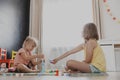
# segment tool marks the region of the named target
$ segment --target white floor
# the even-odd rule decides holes
[[[24,74],[17,73],[17,75],[15,74],[16,75],[10,74],[9,77],[7,73],[7,75],[5,74],[1,74],[0,76],[0,80],[120,80],[120,72],[108,72],[103,74],[102,72],[102,74],[98,73],[93,73],[95,74],[89,73],[79,73],[75,74],[74,72],[74,74],[70,74],[70,76],[55,76],[51,75],[50,77],[50,75],[46,75],[40,76],[32,74],[28,75],[24,75]]]

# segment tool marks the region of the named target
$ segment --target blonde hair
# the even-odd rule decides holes
[[[99,37],[96,25],[93,23],[89,23],[85,25],[83,31],[83,36],[85,40],[88,40],[92,38],[93,39],[99,40]]]
[[[23,43],[22,47],[24,47],[28,44],[33,43],[35,48],[36,46],[37,48],[37,40],[33,37],[28,36],[28,38],[27,36]]]

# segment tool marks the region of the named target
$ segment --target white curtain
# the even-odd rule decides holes
[[[35,37],[38,41],[38,48],[34,51],[37,53],[42,53],[41,44],[41,22],[42,16],[41,18],[42,14],[42,0],[29,0],[31,1],[30,4],[30,24],[29,35]],[[40,69],[40,64],[36,67],[39,69]]]
[[[100,7],[100,1],[98,0],[93,0],[93,15],[94,21],[97,26],[99,34],[100,39],[104,38],[103,37],[101,25],[101,20]]]
[[[41,18],[42,14],[42,0],[31,0],[30,5],[30,33],[29,31],[30,36],[32,36],[36,38],[38,40],[39,44],[38,50],[41,52],[41,22],[42,16]]]

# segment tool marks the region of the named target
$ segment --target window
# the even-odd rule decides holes
[[[43,52],[44,53],[47,55],[51,53],[51,49],[61,47],[73,47],[83,42],[83,39],[81,34],[83,29],[83,27],[86,23],[91,22],[93,22],[93,15],[92,4],[92,0],[43,0],[42,23],[42,36]]]

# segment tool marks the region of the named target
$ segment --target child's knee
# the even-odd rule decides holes
[[[73,64],[73,60],[68,60],[66,64],[67,67],[68,65],[68,67],[72,65]]]

